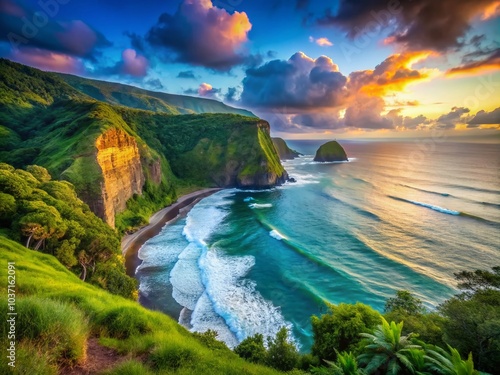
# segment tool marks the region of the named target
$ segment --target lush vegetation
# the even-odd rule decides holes
[[[177,196],[176,185],[183,187],[236,186],[243,181],[257,181],[263,185],[268,174],[283,176],[284,172],[269,135],[269,125],[253,116],[250,112],[232,108],[211,100],[151,92],[128,86],[44,72],[5,60],[0,58],[0,160],[20,169],[33,164],[44,166],[56,179],[65,179],[74,185],[79,197],[93,209],[102,198],[103,173],[96,159],[96,141],[106,130],[117,129],[134,138],[139,149],[141,163],[146,180],[142,194],[133,197],[127,204],[127,210],[118,215],[114,223],[121,233],[145,225],[152,213],[174,201]],[[161,164],[159,179],[151,175],[150,166]]]
[[[276,149],[281,160],[285,160],[292,159],[301,155],[301,154],[294,150],[290,149],[285,141],[281,138],[276,137],[271,139]]]
[[[344,161],[348,160],[347,155],[345,151],[341,145],[336,141],[331,141],[322,145],[317,151],[315,156],[314,161],[325,162],[340,161]]]
[[[120,239],[117,233],[91,212],[88,206],[79,199],[72,184],[66,181],[53,181],[47,169],[37,166],[28,166],[27,170],[16,169],[8,164],[0,163],[0,227],[2,233],[32,249],[54,255],[66,268],[79,275],[82,280],[98,285],[112,293],[131,298],[135,295],[136,283],[134,279],[126,276],[120,249]]]
[[[398,291],[395,297],[387,299],[384,315],[361,303],[332,305],[328,304],[329,312],[319,317],[312,317],[314,340],[311,354],[299,355],[291,349],[286,338],[286,330],[282,329],[275,339],[270,339],[266,349],[262,335],[251,336],[240,343],[235,352],[249,361],[266,364],[281,370],[295,369],[295,373],[326,375],[414,374],[419,375],[470,375],[482,373],[500,374],[500,267],[495,267],[490,271],[479,270],[472,272],[464,271],[456,274],[462,293],[446,301],[434,312],[427,311],[420,300],[407,291]]]

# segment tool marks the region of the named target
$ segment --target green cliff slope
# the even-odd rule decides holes
[[[293,159],[301,155],[300,153],[294,150],[289,148],[285,140],[284,139],[275,137],[277,138],[272,138],[273,144],[276,149],[281,160],[288,160]]]

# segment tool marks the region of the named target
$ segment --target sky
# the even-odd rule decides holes
[[[147,0],[135,1],[113,0],[0,0],[0,56],[44,70],[68,73],[96,79],[129,84],[151,90],[216,99],[232,106],[248,109],[271,124],[272,134],[289,139],[444,137],[480,137],[500,140],[500,0],[334,0]]]

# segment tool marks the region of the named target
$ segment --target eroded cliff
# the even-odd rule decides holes
[[[101,184],[102,198],[96,208],[98,216],[104,219],[110,226],[114,227],[116,214],[125,210],[127,200],[131,198],[134,194],[142,194],[142,190],[145,180],[139,151],[136,140],[125,132],[119,129],[114,128],[106,131],[97,138],[95,145],[97,150],[96,157],[98,165],[101,168],[103,180]],[[159,166],[154,164],[153,169],[159,168]]]

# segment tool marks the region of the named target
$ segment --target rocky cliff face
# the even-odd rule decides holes
[[[102,172],[103,180],[101,186],[102,194],[102,198],[97,206],[94,206],[99,216],[111,226],[114,227],[115,223],[115,214],[125,210],[127,200],[135,194],[141,194],[145,179],[142,168],[141,160],[136,140],[123,131],[118,129],[109,129],[97,138],[96,143],[97,152],[96,157]],[[154,175],[159,175],[158,171],[159,165],[151,165]]]

